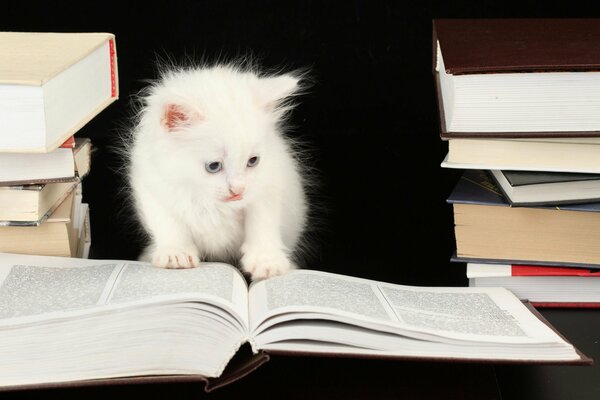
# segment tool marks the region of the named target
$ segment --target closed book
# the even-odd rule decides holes
[[[467,275],[470,287],[503,287],[509,290],[521,299],[530,301],[534,306],[545,307],[578,308],[600,308],[600,270],[585,268],[570,268],[560,267],[501,264],[489,264],[467,263]]]
[[[86,138],[77,138],[74,148],[59,148],[47,153],[0,153],[0,186],[9,186],[61,182],[74,181],[79,177],[83,177],[89,172],[91,159],[91,141]]]
[[[92,238],[91,233],[90,218],[89,205],[84,202],[81,206],[80,214],[78,222],[73,224],[77,229],[77,234],[78,238],[77,243],[77,249],[76,258],[89,258],[90,251]]]
[[[575,203],[595,202],[600,201],[600,174],[586,174],[530,171],[509,171],[493,170],[489,173],[512,206],[525,205],[555,205]]]
[[[511,207],[488,174],[483,171],[468,170],[461,178],[448,199],[453,206],[457,254],[459,258],[476,259],[507,260],[538,261],[556,264],[570,263],[589,264],[600,264],[600,216],[600,203],[571,204],[558,207],[543,206],[529,207]]]
[[[0,226],[11,226],[40,225],[44,220],[50,216],[53,212],[77,186],[80,181],[59,182],[46,184],[18,186],[0,186]]]
[[[598,162],[600,158],[600,138],[584,137],[586,138],[546,138],[524,139],[466,139],[458,138],[448,140],[448,154],[441,166],[448,168],[471,169],[542,171],[577,173],[600,173],[600,166]]]
[[[72,222],[73,213],[80,209],[81,204],[76,204],[73,191],[56,209],[45,221],[38,226],[0,226],[0,252],[23,254],[74,257],[77,253],[77,232],[74,228]]]
[[[49,152],[54,150],[118,97],[117,59],[114,35],[107,33],[56,33],[0,32],[0,125],[6,134],[0,135],[0,152]]]
[[[600,105],[600,19],[435,19],[433,23],[433,68],[438,96],[442,138],[476,137],[501,138],[591,136],[600,136],[600,115],[597,111]]]
[[[75,141],[73,149],[73,153],[75,170],[77,177],[81,179],[88,175],[91,167],[92,151],[92,144],[90,139],[86,138],[78,137]]]

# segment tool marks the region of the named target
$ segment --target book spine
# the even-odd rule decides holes
[[[112,38],[109,42],[110,63],[111,69],[111,97],[117,97],[117,88],[116,65],[116,55],[115,42]]]

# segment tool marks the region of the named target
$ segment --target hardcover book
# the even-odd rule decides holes
[[[600,201],[600,174],[586,174],[547,172],[524,171],[509,171],[493,170],[489,172],[497,185],[511,205],[557,205],[561,204],[595,202]]]
[[[553,267],[501,264],[487,264],[467,263],[467,276],[469,280],[469,285],[473,287],[503,287],[509,290],[522,300],[527,300],[537,307],[588,308],[600,308],[600,270],[587,268],[566,268],[557,266]]]
[[[80,181],[73,181],[34,185],[16,186],[0,186],[0,226],[38,226],[51,215],[54,211],[77,186]]]
[[[4,389],[100,384],[159,380],[211,381],[221,378],[228,379],[226,369],[242,345],[248,343],[254,355],[234,368],[237,377],[250,372],[273,354],[324,355],[495,363],[588,364],[592,361],[579,352],[534,311],[503,288],[441,288],[405,286],[310,270],[296,270],[284,275],[256,282],[249,287],[238,269],[226,264],[208,263],[193,269],[160,269],[140,262],[78,259],[0,254],[0,358],[0,387]]]
[[[468,170],[460,179],[447,201],[453,205],[457,256],[464,259],[501,260],[520,260],[525,263],[534,262],[544,262],[556,265],[571,264],[600,264],[600,247],[596,245],[600,240],[600,203],[571,204],[558,207],[541,206],[531,207],[511,207],[487,173],[483,171]]]
[[[13,186],[74,181],[86,175],[89,171],[91,159],[91,141],[87,138],[77,138],[74,148],[59,148],[47,153],[0,153],[0,186]]]
[[[600,84],[600,21],[595,19],[435,19],[433,23],[433,69],[438,95],[442,138],[475,137],[515,138],[532,137],[600,136],[600,92],[596,89]]]
[[[52,152],[108,105],[118,98],[118,80],[115,36],[108,33],[56,33],[0,32],[0,127],[11,134],[0,135],[0,152]]]
[[[597,161],[600,157],[600,138],[538,138],[534,139],[448,139],[448,154],[441,166],[449,168],[530,171],[546,171],[576,173],[600,173],[600,166]]]
[[[87,138],[77,138],[74,142],[75,147],[63,149],[71,152],[70,162],[75,168],[74,177],[65,179],[38,179],[39,182],[50,182],[48,183],[41,183],[5,186],[0,185],[0,226],[38,226],[48,218],[74,189],[79,185],[81,180],[89,173],[91,161],[91,141]],[[47,154],[33,154],[34,158],[39,156],[44,158]],[[25,164],[25,169],[31,166]],[[31,181],[30,177],[25,182]]]
[[[0,226],[0,252],[41,255],[75,257],[78,253],[78,243],[84,222],[82,214],[82,198],[71,191],[66,197],[47,218],[44,222],[36,226],[25,226],[12,224],[7,226]]]

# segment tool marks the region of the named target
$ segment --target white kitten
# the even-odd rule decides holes
[[[129,156],[129,178],[137,213],[152,242],[141,257],[157,266],[171,268],[185,268],[198,266],[200,260],[230,261],[241,258],[241,267],[255,279],[281,274],[293,267],[292,254],[297,248],[307,217],[307,203],[302,179],[292,147],[282,135],[280,125],[289,106],[282,101],[297,92],[299,79],[293,75],[263,76],[228,65],[167,72],[160,81],[149,89],[141,111],[139,123],[133,132],[133,144]]]

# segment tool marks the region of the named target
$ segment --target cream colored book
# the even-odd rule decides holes
[[[89,205],[84,202],[81,206],[80,214],[80,218],[77,225],[73,225],[78,227],[77,232],[78,236],[77,247],[77,251],[76,258],[83,258],[87,259],[89,256],[91,245],[91,233],[90,218]]]
[[[3,186],[4,182],[0,182],[0,226],[36,226],[41,224],[59,205],[89,172],[91,163],[91,141],[87,138],[77,138],[75,149],[60,148],[50,153],[40,154],[0,154],[0,176],[12,174],[11,179],[17,178],[18,185],[11,185]],[[45,159],[57,152],[66,152],[65,160],[57,163],[70,165],[71,177],[63,178],[52,174],[60,167]],[[7,168],[3,170],[3,160],[5,156],[15,156],[22,159],[20,163],[14,164],[7,163]],[[39,171],[41,175],[36,175],[34,171]],[[29,158],[29,163],[22,162]],[[17,174],[23,179],[18,179]]]
[[[568,172],[579,173],[600,173],[600,138],[538,138],[534,139],[449,139],[448,155],[441,166],[447,168],[503,170]]]
[[[78,239],[77,229],[73,229],[72,216],[76,212],[81,208],[80,198],[76,202],[74,193],[72,192],[58,207],[47,220],[38,226],[0,226],[0,252],[37,255],[45,255],[71,257],[77,255]]]
[[[13,186],[0,186],[0,226],[10,226],[27,225],[36,226],[41,224],[65,199],[75,188],[79,183],[78,179],[74,181],[52,183],[39,185]]]
[[[111,103],[118,98],[118,79],[115,37],[108,33],[42,33],[0,32],[0,128],[0,152],[49,152],[55,149]]]
[[[0,153],[0,186],[16,186],[71,181],[75,181],[77,177],[82,178],[89,172],[91,160],[91,141],[87,138],[77,138],[75,148],[58,148],[48,153]]]

